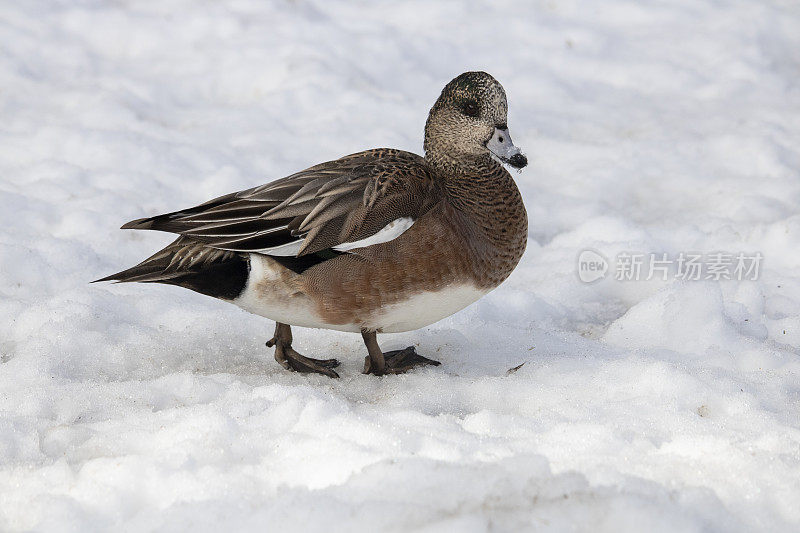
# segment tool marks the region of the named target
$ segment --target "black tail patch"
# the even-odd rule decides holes
[[[205,266],[197,272],[186,272],[177,277],[154,281],[161,283],[176,285],[213,297],[228,300],[236,299],[245,290],[249,273],[249,260],[245,257],[237,255],[230,259]]]

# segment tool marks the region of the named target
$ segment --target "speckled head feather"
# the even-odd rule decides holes
[[[505,91],[500,83],[486,72],[476,71],[463,73],[447,84],[429,114],[426,124],[424,146],[426,160],[437,166],[459,167],[462,159],[489,158],[490,153],[486,146],[496,128],[506,129],[508,105]]]

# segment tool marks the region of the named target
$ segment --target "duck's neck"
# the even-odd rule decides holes
[[[457,158],[452,157],[444,151],[431,149],[426,146],[425,159],[430,167],[434,169],[438,175],[444,178],[452,178],[474,174],[493,165],[499,166],[489,155],[473,156],[463,155]]]
[[[497,208],[504,208],[513,207],[514,201],[509,204],[498,204],[496,200],[508,193],[515,193],[515,201],[520,195],[513,179],[506,169],[490,156],[466,157],[455,159],[445,156],[432,156],[429,151],[425,156],[426,161],[434,171],[439,182],[443,184],[449,195],[452,205],[462,211],[474,214],[478,219],[488,214],[486,208],[497,204]]]

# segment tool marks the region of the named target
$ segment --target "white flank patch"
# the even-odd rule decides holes
[[[376,233],[368,237],[353,242],[343,243],[332,248],[338,251],[348,251],[354,249],[382,243],[390,241],[400,236],[413,225],[414,219],[410,217],[402,217],[392,221]],[[267,248],[257,251],[261,254],[275,256],[296,256],[304,243],[304,239],[301,239],[275,247]]]
[[[300,239],[289,243],[274,247],[262,249],[258,253],[275,256],[296,256],[303,244],[304,239]]]
[[[402,217],[392,221],[376,233],[371,236],[353,242],[343,243],[332,248],[338,251],[346,251],[391,241],[397,238],[410,228],[414,224],[414,219],[410,217]]]

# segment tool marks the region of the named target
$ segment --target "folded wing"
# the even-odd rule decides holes
[[[390,149],[376,149],[350,155],[334,161],[323,163],[271,183],[243,191],[226,195],[192,208],[127,223],[122,229],[149,229],[176,233],[215,249],[226,251],[258,253],[280,257],[299,257],[329,249],[348,250],[351,243],[369,242],[375,234],[391,236],[427,211],[435,201],[435,184],[423,159],[413,153]]]

